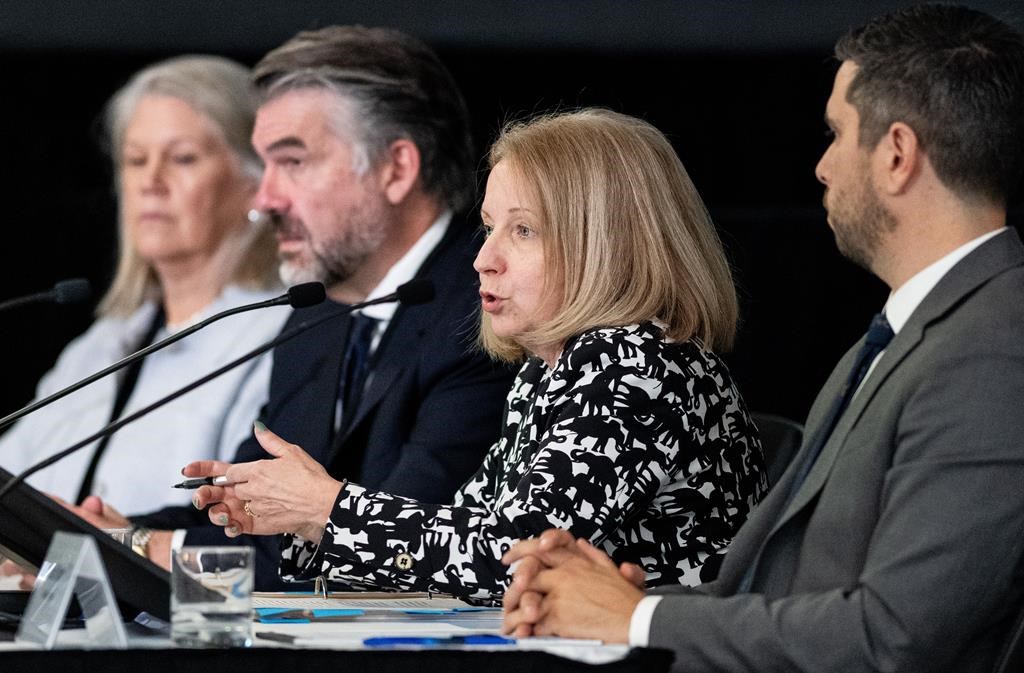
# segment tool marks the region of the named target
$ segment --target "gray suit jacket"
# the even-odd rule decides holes
[[[693,592],[668,588],[653,617],[649,644],[675,650],[678,671],[843,671],[988,671],[1024,589],[1024,247],[1014,230],[996,235],[959,262],[924,299],[883,355],[842,418],[792,503],[782,511],[795,470],[789,470],[736,536],[716,581]],[[814,436],[851,367],[859,343],[839,362],[810,411],[806,437]],[[760,554],[751,594],[735,594],[745,572]],[[800,463],[806,444],[793,462]]]

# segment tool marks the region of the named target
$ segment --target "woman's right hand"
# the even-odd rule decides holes
[[[315,542],[320,539],[342,485],[331,477],[321,465],[298,446],[287,442],[263,426],[256,426],[256,439],[274,459],[233,465],[214,461],[201,461],[188,465],[182,473],[189,477],[227,475],[230,486],[203,486],[194,494],[193,503],[198,509],[210,505],[209,518],[216,525],[224,526],[227,536],[234,537],[243,533],[260,535],[290,533]]]
[[[196,509],[201,510],[210,506],[209,518],[214,524],[225,527],[225,532],[230,538],[241,534],[261,534],[242,525],[242,519],[246,517],[244,510],[244,503],[234,493],[234,485],[222,486],[205,485],[197,488],[192,497],[192,504]],[[189,478],[213,477],[225,475],[233,465],[227,462],[212,460],[202,460],[187,464],[182,470],[182,475]],[[217,507],[217,515],[213,512],[213,507]]]

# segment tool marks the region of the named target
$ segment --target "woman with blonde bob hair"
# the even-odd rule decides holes
[[[44,397],[163,337],[225,309],[270,298],[281,290],[275,263],[276,245],[268,223],[251,223],[247,216],[261,173],[261,164],[249,144],[257,104],[246,67],[215,56],[183,56],[157,63],[137,73],[107,104],[105,124],[119,202],[120,249],[116,275],[89,330],[66,347],[53,369],[40,382],[36,396]],[[188,496],[171,488],[181,463],[194,458],[223,458],[233,455],[266,398],[270,363],[268,356],[232,372],[121,429],[106,442],[100,442],[29,478],[36,488],[76,503],[95,493],[122,512],[144,512],[188,501]],[[0,442],[0,463],[14,473],[80,440],[113,420],[145,406],[274,336],[288,315],[287,309],[271,309],[230,317],[146,358],[139,367],[104,379],[20,421]]]
[[[490,175],[480,213],[486,237],[474,264],[480,278],[483,346],[497,358],[525,362],[509,395],[501,435],[475,476],[459,490],[452,505],[426,504],[363,488],[328,473],[299,448],[257,425],[256,438],[277,460],[237,465],[194,463],[184,469],[188,476],[226,475],[233,486],[200,488],[195,506],[215,502],[208,515],[231,535],[289,533],[294,536],[282,559],[283,576],[304,579],[322,574],[349,586],[444,592],[479,599],[500,599],[511,578],[501,558],[514,542],[557,526],[604,549],[618,562],[632,561],[643,569],[648,585],[700,583],[715,576],[719,557],[766,487],[757,434],[726,368],[710,349],[730,346],[737,318],[735,293],[723,251],[698,194],[664,135],[642,120],[598,109],[541,117],[506,127],[490,152]]]
[[[544,238],[547,292],[558,292],[559,313],[528,338],[559,344],[593,326],[617,326],[655,318],[663,324],[666,335],[674,340],[699,339],[709,350],[726,351],[732,347],[738,315],[737,299],[729,267],[713,224],[690,178],[663,133],[644,121],[598,108],[569,114],[548,116],[509,125],[489,151],[490,169],[505,160],[516,178],[530,189],[548,233]],[[517,340],[495,336],[487,313],[483,314],[480,342],[489,353],[504,360],[519,361],[527,354]]]

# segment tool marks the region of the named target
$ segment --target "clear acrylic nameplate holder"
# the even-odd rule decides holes
[[[31,595],[16,636],[16,641],[37,644],[48,650],[65,644],[80,648],[125,649],[127,645],[127,636],[116,601],[94,539],[85,535],[56,532],[37,575],[35,587]],[[81,631],[66,644],[67,634],[62,639],[61,630],[73,595],[77,597],[85,622],[85,643],[81,637]]]

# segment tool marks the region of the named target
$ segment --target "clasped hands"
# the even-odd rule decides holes
[[[511,585],[505,593],[503,631],[516,637],[537,636],[555,636],[596,639],[609,643],[628,643],[630,619],[636,606],[644,596],[644,573],[640,567],[629,562],[618,566],[603,552],[595,548],[585,539],[576,539],[567,531],[552,528],[536,538],[517,543],[501,559],[507,565],[517,563]]]
[[[342,484],[331,477],[321,465],[298,446],[287,442],[258,422],[255,426],[255,438],[274,459],[237,464],[209,460],[192,462],[181,471],[183,475],[190,478],[226,475],[229,486],[201,486],[193,495],[192,504],[198,509],[211,505],[208,512],[210,521],[225,528],[226,536],[235,537],[241,534],[268,535],[282,533],[291,533],[315,542],[320,540]]]

